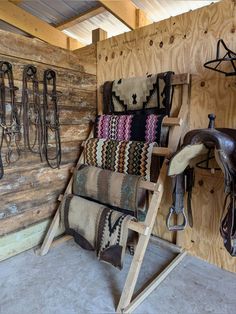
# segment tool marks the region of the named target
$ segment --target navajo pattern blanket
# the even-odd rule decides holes
[[[143,141],[148,143],[157,142],[160,146],[160,141],[162,126],[162,122],[165,115],[147,114],[134,114],[132,115],[103,115],[96,117],[95,126],[95,137],[100,138],[116,140],[121,141]]]
[[[104,113],[123,113],[121,112],[130,113],[146,110],[150,113],[166,114],[169,115],[171,107],[173,88],[171,85],[171,77],[174,72],[165,72],[154,75],[150,74],[143,77],[125,78],[127,79],[121,78],[112,82],[105,82],[103,89],[103,94],[104,108],[109,110]]]
[[[156,142],[152,143],[148,143],[133,141],[120,141],[101,139],[92,138],[87,141],[85,147],[85,163],[91,166],[100,167],[100,168],[118,172],[128,174],[141,176],[145,179],[150,181],[150,173],[152,157],[152,153],[153,147],[157,146]]]
[[[135,218],[113,210],[100,204],[96,203],[74,195],[68,195],[62,205],[61,216],[64,222],[66,233],[73,236],[76,243],[80,245],[84,249],[96,251],[97,256],[99,260],[109,263],[122,270],[124,256],[128,237],[128,225],[131,220],[135,220]]]
[[[143,189],[139,188],[140,176],[130,175],[125,174],[90,166],[82,165],[75,173],[73,179],[73,185],[72,190],[73,194],[97,201],[102,204],[114,207],[120,210],[132,211],[132,213],[138,220],[142,220],[146,213],[144,204],[141,202],[146,198]]]

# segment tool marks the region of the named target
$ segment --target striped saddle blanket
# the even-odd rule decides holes
[[[148,114],[133,114],[131,115],[103,115],[96,117],[95,126],[95,132],[94,137],[101,139],[108,139],[122,141],[141,141],[149,143],[156,142],[160,145],[161,137],[163,133],[162,121],[165,116],[164,115]]]
[[[98,167],[105,169],[122,173],[141,176],[145,179],[150,181],[150,171],[152,164],[152,152],[154,147],[157,146],[157,142],[150,143],[131,141],[119,141],[103,139],[92,138],[87,141],[85,147],[85,163],[88,165]]]

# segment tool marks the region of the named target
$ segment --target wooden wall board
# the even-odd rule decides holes
[[[26,228],[31,225],[36,224],[48,218],[52,217],[55,211],[55,201],[52,201],[54,202],[47,203],[33,209],[17,214],[17,220],[15,216],[12,216],[1,221],[1,224],[0,237],[3,236],[16,232],[16,230],[21,230]]]
[[[226,77],[221,74],[205,69],[202,65],[207,61],[216,57],[216,46],[218,39],[222,38],[231,50],[236,51],[236,3],[232,0],[224,0],[217,3],[141,28],[97,43],[97,82],[99,91],[105,81],[127,77],[142,76],[148,73],[157,73],[169,70],[179,73],[191,73],[192,78],[191,87],[189,129],[207,127],[208,123],[207,113],[213,112],[217,115],[216,126],[221,127],[236,127],[236,108],[235,104],[236,86],[235,77]],[[204,228],[198,224],[197,217],[192,233],[199,241],[192,242],[187,231],[182,233],[184,246],[189,247],[189,252],[228,270],[235,271],[235,260],[226,253],[224,249],[221,249],[222,243],[212,245],[211,241],[219,230],[219,217],[216,213],[220,211],[223,205],[223,198],[216,198],[215,202],[205,202],[210,193],[207,192],[203,198],[197,186],[194,192],[194,201],[197,206],[197,215],[202,218],[211,213],[212,217],[210,228]],[[171,191],[169,182],[166,187],[165,194],[154,230],[155,234],[175,242],[175,236],[166,230],[165,221],[168,209],[171,204]],[[214,188],[218,187],[213,176],[207,178]],[[99,92],[98,100],[98,109],[102,107],[102,96]]]
[[[94,118],[96,110],[96,75],[89,73],[80,62],[83,58],[83,52],[75,53],[45,44],[38,40],[0,31],[0,60],[8,61],[13,65],[14,83],[19,89],[16,93],[17,104],[21,105],[22,91],[22,77],[24,66],[31,63],[37,67],[40,82],[39,87],[41,94],[43,89],[43,70],[51,68],[57,72],[57,89],[63,93],[58,102],[61,127],[60,129],[62,145],[62,160],[60,169],[51,170],[45,161],[41,163],[38,156],[23,151],[20,160],[8,166],[4,164],[5,176],[0,182],[1,205],[0,214],[0,259],[13,255],[38,244],[41,240],[46,230],[47,223],[40,221],[50,218],[58,205],[58,197],[64,190],[71,175],[70,170],[75,164],[79,156],[81,142],[85,140],[90,129],[90,123]],[[6,150],[3,146],[3,160]],[[95,56],[90,59],[95,60]],[[17,239],[16,244],[13,239]]]
[[[37,61],[37,62],[42,64],[54,66],[67,69],[76,70],[80,71],[85,72],[83,66],[79,64],[76,54],[65,49],[53,46],[34,38],[34,39],[4,31],[0,30],[0,41],[1,45],[0,54],[9,57],[9,56],[24,60],[28,63]]]
[[[49,226],[51,220],[48,219],[36,224],[28,227],[16,233],[9,234],[0,238],[0,261],[13,256],[22,252],[30,249],[40,244],[44,238],[45,232]],[[63,233],[64,229],[58,229],[57,236]]]
[[[83,65],[86,72],[92,74],[96,75],[97,73],[97,45],[95,44],[91,44],[79,49],[73,51],[73,53],[77,55],[78,57],[79,64]]]

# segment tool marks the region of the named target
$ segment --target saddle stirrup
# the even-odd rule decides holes
[[[185,184],[185,175],[186,174],[182,173],[178,175],[177,175],[172,179],[173,189],[172,195],[173,199],[173,202],[171,207],[170,207],[168,215],[167,214],[166,224],[169,231],[179,231],[184,230],[187,224],[187,217],[184,210],[184,204]],[[178,217],[182,216],[183,220],[182,219],[182,223],[178,224],[178,222],[175,224],[171,224],[171,220],[175,214],[176,217],[178,221]]]
[[[168,230],[171,231],[180,231],[184,230],[187,224],[187,217],[185,213],[184,208],[179,212],[177,214],[175,207],[171,207],[167,216],[166,222]],[[177,216],[178,218],[181,214],[183,218],[183,220],[182,224],[175,224],[171,225],[171,220],[173,215]]]

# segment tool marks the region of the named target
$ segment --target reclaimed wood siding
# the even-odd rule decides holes
[[[62,155],[62,161],[60,169],[54,169],[49,168],[45,161],[41,163],[39,157],[29,153],[23,153],[20,160],[5,167],[5,173],[4,177],[0,182],[1,205],[0,210],[0,236],[15,232],[52,216],[57,206],[57,199],[59,195],[65,188],[70,176],[70,168],[75,165],[79,155],[81,141],[85,139],[89,131],[89,122],[94,119],[96,108],[96,76],[94,72],[80,63],[80,55],[83,60],[83,52],[75,53],[52,46],[35,39],[32,39],[6,32],[0,31],[0,60],[9,61],[13,66],[13,72],[16,86],[20,88],[16,94],[17,102],[21,102],[22,82],[22,77],[23,69],[26,64],[32,64],[36,66],[38,70],[38,77],[40,81],[40,89],[42,92],[42,87],[43,71],[48,68],[55,70],[57,74],[57,89],[63,93],[59,100],[59,110],[61,127]]]
[[[232,0],[224,0],[218,3],[165,20],[103,41],[98,43],[97,56],[97,70],[98,90],[105,81],[117,79],[124,77],[141,76],[147,73],[156,73],[171,70],[178,74],[187,72],[192,74],[190,114],[189,128],[203,128],[208,126],[208,113],[213,112],[217,114],[216,127],[236,127],[236,82],[235,77],[226,77],[216,72],[205,69],[203,65],[207,60],[214,59],[216,55],[216,46],[218,39],[222,38],[232,51],[236,51],[236,2]],[[177,243],[188,248],[189,252],[210,262],[229,270],[236,272],[236,261],[226,253],[219,232],[220,218],[224,201],[223,192],[223,178],[218,174],[214,176],[205,171],[197,171],[197,181],[194,191],[193,199],[194,207],[194,225],[193,229],[188,228],[178,236]],[[165,192],[164,200],[157,218],[154,233],[171,241],[175,241],[175,236],[166,229],[165,222],[168,209],[171,203],[171,195],[170,182],[168,182]],[[98,106],[101,106],[101,94],[98,98]],[[204,183],[201,187],[198,182]]]

